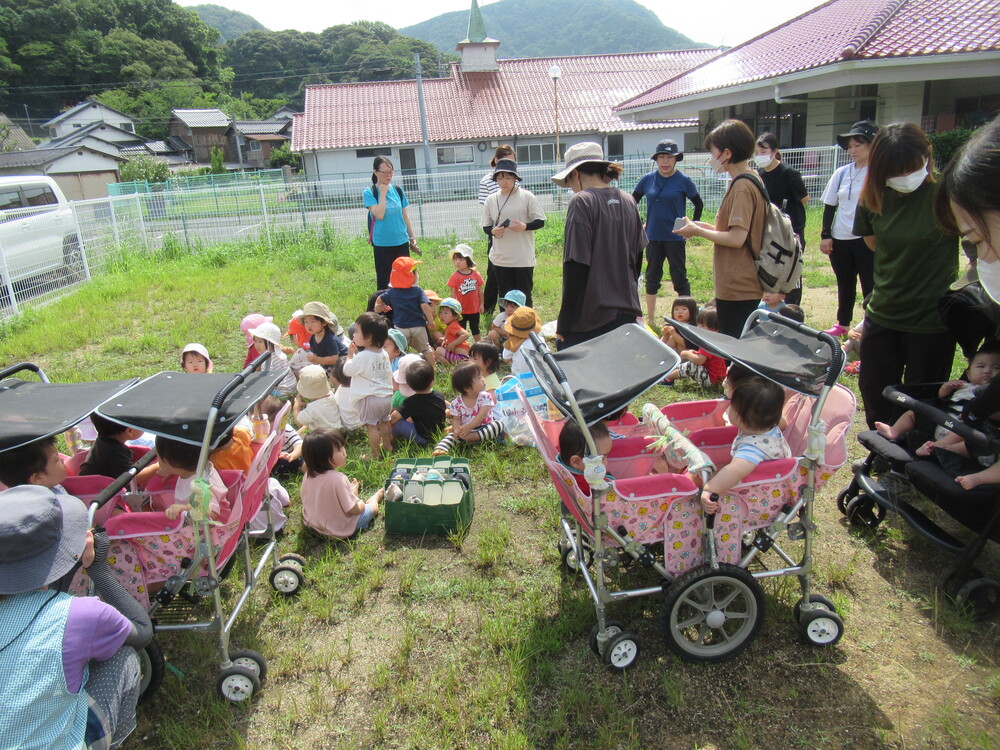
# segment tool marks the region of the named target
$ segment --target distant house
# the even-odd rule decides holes
[[[39,149],[72,147],[79,145],[87,145],[102,150],[110,149],[116,151],[126,147],[140,145],[146,140],[130,130],[125,130],[117,126],[101,121],[93,121],[80,127],[69,130],[64,129],[61,135],[43,140],[38,145]]]
[[[65,111],[43,124],[50,134],[49,139],[54,140],[63,138],[75,132],[96,123],[101,123],[111,126],[121,132],[131,133],[135,139],[135,126],[139,120],[95,100],[87,100]]]
[[[299,113],[298,111],[286,105],[283,105],[272,115],[270,119],[275,120],[291,120],[294,115]]]
[[[211,164],[211,149],[218,148],[223,149],[225,162],[233,162],[237,159],[229,143],[228,134],[231,124],[230,118],[219,109],[174,109],[168,124],[170,135],[183,141],[192,153],[192,161],[201,164]]]
[[[6,115],[0,114],[0,152],[32,150],[36,147],[34,142],[28,134],[19,126],[13,123]]]
[[[638,123],[673,118],[698,117],[700,136],[728,117],[745,121],[755,133],[773,131],[785,147],[828,145],[854,121],[867,118],[882,124],[903,119],[919,123],[928,133],[981,124],[1000,111],[1000,21],[996,0],[832,0],[616,106],[615,113]]]
[[[269,167],[271,150],[290,139],[291,118],[280,119],[245,121],[233,120],[228,136],[230,153],[236,153],[235,161],[242,168],[260,169]]]
[[[118,168],[124,157],[85,146],[41,149],[14,152],[0,153],[0,175],[18,175],[33,174],[46,175],[54,178],[68,198],[74,200],[107,197],[107,183],[118,182]]]
[[[612,106],[719,55],[716,49],[530,59],[496,60],[498,41],[487,36],[478,5],[473,0],[468,38],[458,43],[461,61],[451,64],[449,77],[425,79],[422,84],[430,159],[425,164],[418,85],[415,80],[307,86],[304,112],[293,116],[292,149],[302,154],[305,171],[312,180],[370,171],[374,155],[390,155],[404,174],[427,167],[434,169],[485,167],[499,143],[514,145],[520,163],[557,162],[557,139],[560,153],[577,141],[599,141],[611,157],[651,153],[657,141],[670,136],[684,147],[685,139],[697,132],[697,117],[664,118],[656,122],[636,123],[612,111]],[[559,75],[554,81],[549,70]]]

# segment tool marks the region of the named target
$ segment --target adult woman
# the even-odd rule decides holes
[[[376,156],[373,163],[372,186],[364,191],[364,204],[371,214],[371,242],[373,246],[376,275],[376,289],[382,290],[388,287],[392,263],[398,257],[409,256],[411,248],[416,254],[421,255],[406,208],[410,204],[402,190],[391,184],[394,168],[392,161],[386,156]]]
[[[746,319],[758,308],[763,292],[757,277],[755,260],[763,238],[766,206],[757,173],[749,164],[754,150],[754,135],[742,121],[726,120],[710,132],[705,140],[705,148],[712,154],[709,163],[717,173],[726,172],[733,178],[717,212],[715,225],[687,220],[675,233],[686,238],[700,235],[713,243],[713,273],[719,330],[727,335],[739,337]]]
[[[645,276],[647,323],[656,329],[655,314],[656,300],[661,284],[664,259],[668,262],[670,277],[677,296],[690,296],[691,292],[686,273],[685,239],[673,233],[673,226],[677,218],[686,213],[686,201],[690,200],[694,207],[694,221],[700,220],[704,204],[692,180],[676,169],[677,163],[683,160],[683,153],[673,140],[666,139],[659,142],[651,159],[656,162],[657,169],[643,176],[631,193],[637,204],[645,196],[647,203],[646,231],[649,241],[646,250],[647,267]]]
[[[487,198],[483,206],[481,225],[484,231],[491,240],[489,255],[491,278],[495,279],[497,294],[502,297],[512,290],[519,290],[525,294],[527,306],[532,306],[533,272],[536,261],[534,232],[544,226],[545,215],[533,193],[517,186],[521,179],[517,173],[517,164],[511,159],[499,159],[494,169],[493,178],[501,189]]]
[[[22,485],[0,492],[0,693],[6,709],[0,714],[0,733],[5,747],[76,750],[81,747],[117,747],[135,727],[135,709],[140,679],[138,657],[133,649],[148,645],[153,629],[146,611],[117,583],[107,562],[108,537],[89,532],[86,506],[74,497],[53,494],[46,486]],[[101,597],[74,597],[64,592],[80,565],[86,568]]]
[[[957,276],[958,240],[954,234],[942,230],[935,222],[933,208],[937,184],[929,168],[933,165],[931,145],[920,127],[911,123],[891,123],[874,137],[869,153],[868,172],[854,222],[853,233],[863,237],[868,247],[875,253],[873,289],[866,313],[865,330],[860,349],[862,363],[859,385],[869,427],[892,420],[892,406],[882,395],[882,389],[891,384],[947,381],[950,374],[955,341],[940,319],[937,303]]]
[[[854,217],[862,188],[865,182],[870,145],[879,128],[871,121],[859,121],[854,123],[849,131],[837,136],[837,144],[847,151],[852,163],[842,166],[834,172],[823,193],[824,210],[821,233],[820,251],[829,256],[837,280],[838,296],[837,321],[825,332],[833,336],[844,336],[850,328],[856,299],[856,290],[859,279],[863,296],[870,294],[873,284],[874,257],[862,238],[853,234]]]
[[[489,163],[491,169],[480,179],[478,198],[480,205],[484,204],[489,197],[501,189],[493,177],[497,162],[501,159],[507,159],[516,160],[514,149],[510,145],[502,144],[496,148],[494,154]],[[483,302],[484,310],[487,315],[491,315],[498,298],[497,283],[492,261],[488,259],[483,294]],[[488,235],[489,246],[492,247],[492,234]]]
[[[628,323],[634,323],[642,316],[637,287],[646,237],[634,199],[627,193],[609,184],[623,173],[622,165],[606,161],[600,144],[587,142],[573,145],[566,152],[564,169],[550,178],[559,186],[575,192],[568,205],[565,224],[562,299],[557,324],[557,348],[563,349],[590,339]]]
[[[804,235],[806,220],[805,208],[808,204],[809,198],[801,174],[781,161],[776,136],[770,133],[764,133],[757,139],[754,160],[768,193],[770,201],[789,216],[792,226],[804,249]],[[801,286],[787,293],[785,300],[787,304],[801,304]]]

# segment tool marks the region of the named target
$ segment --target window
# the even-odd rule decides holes
[[[22,204],[19,191],[15,188],[3,191],[0,191],[0,210],[6,210],[20,208]]]
[[[464,146],[442,147],[437,148],[437,158],[438,164],[453,164],[470,163],[474,162],[473,145],[462,145]]]
[[[134,124],[131,122],[122,122],[119,126],[121,130],[134,133]]]
[[[516,147],[517,163],[550,163],[555,161],[555,148],[554,144],[545,143],[547,144],[536,144]]]
[[[873,122],[876,120],[877,104],[877,99],[871,99],[869,100],[862,100],[859,105],[859,120],[869,120]]]
[[[47,186],[43,185],[29,186],[23,186],[23,192],[28,206],[40,206],[57,204],[58,200],[53,191]]]
[[[356,150],[356,158],[373,158],[377,156],[391,156],[391,149],[387,148],[375,148],[371,149],[362,149]]]
[[[256,140],[248,140],[249,151],[254,152],[260,152],[262,148],[260,141]]]
[[[82,128],[82,123],[73,123],[73,127],[76,128]]]
[[[623,134],[608,134],[608,158],[614,160],[619,160],[624,158],[624,139]]]

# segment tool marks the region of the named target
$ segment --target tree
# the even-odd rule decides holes
[[[169,170],[166,162],[149,155],[140,154],[131,158],[120,167],[120,174],[122,182],[142,181],[153,183],[159,183],[166,182],[169,176]]]
[[[302,165],[301,155],[292,151],[290,142],[286,141],[276,148],[272,149],[270,157],[270,168],[279,168],[287,165],[297,171],[301,171]]]
[[[224,174],[228,172],[224,162],[224,151],[216,146],[211,149],[211,166],[210,173],[215,174]]]

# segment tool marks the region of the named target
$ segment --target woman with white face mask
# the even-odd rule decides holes
[[[874,255],[874,284],[866,314],[865,333],[861,345],[862,372],[858,380],[869,427],[893,418],[893,407],[882,395],[883,388],[893,384],[940,382],[949,379],[955,347],[954,338],[940,319],[938,303],[958,274],[958,237],[942,229],[933,218],[937,186],[934,177],[932,148],[924,132],[913,123],[892,123],[879,132],[872,142],[868,162],[868,173],[855,216],[853,234],[861,236]]]
[[[753,314],[760,302],[763,291],[758,280],[755,262],[763,237],[766,203],[760,188],[759,177],[750,164],[755,142],[752,131],[740,120],[726,120],[708,134],[704,146],[712,154],[708,164],[718,173],[726,173],[733,178],[716,214],[715,224],[688,220],[673,232],[685,238],[701,236],[713,243],[713,279],[720,332],[738,338],[748,316]],[[734,179],[741,175],[749,175],[751,179]]]

